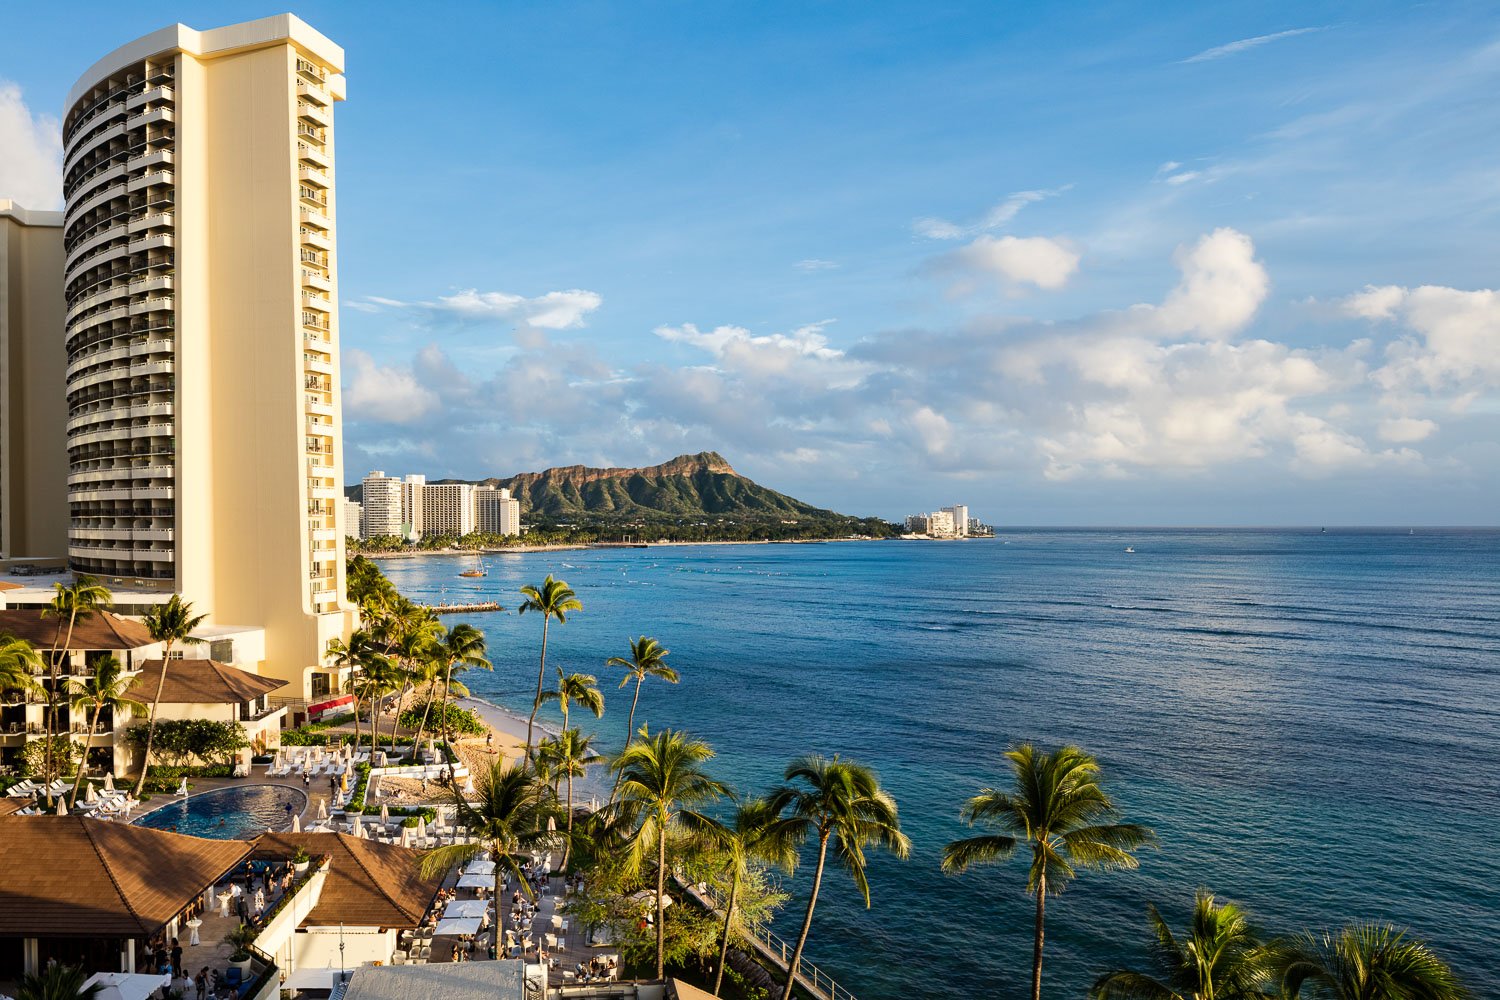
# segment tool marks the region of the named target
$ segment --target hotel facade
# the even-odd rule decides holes
[[[321,665],[328,640],[348,635],[356,615],[344,595],[344,523],[335,228],[333,106],[344,97],[343,50],[294,16],[281,15],[208,31],[174,25],[131,42],[101,59],[81,77],[68,97],[63,120],[65,210],[61,222],[66,474],[66,550],[70,568],[137,595],[180,593],[212,621],[265,629],[264,672],[290,682],[293,697],[318,697],[338,683]],[[23,414],[8,404],[8,425]]]

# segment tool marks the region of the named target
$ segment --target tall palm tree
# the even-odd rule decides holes
[[[422,608],[423,615],[406,618],[393,648],[397,701],[391,733],[393,749],[409,689],[413,694],[420,683],[435,671],[432,651],[437,642],[441,626],[427,610]]]
[[[337,638],[329,640],[325,654],[334,666],[348,670],[350,674],[342,686],[344,692],[354,695],[355,748],[360,744],[360,706],[368,696],[368,685],[362,674],[378,659],[383,657],[370,630],[363,628],[352,631],[347,641]]]
[[[575,777],[583,777],[586,773],[588,763],[596,756],[591,749],[592,737],[586,736],[578,729],[564,729],[557,737],[541,741],[538,748],[537,757],[539,765],[545,765],[549,778],[554,785],[566,779],[566,837],[561,868],[567,869],[572,850],[574,825],[573,794],[573,781]]]
[[[910,840],[901,832],[897,806],[893,797],[881,787],[874,771],[863,765],[836,757],[830,759],[817,755],[806,755],[790,763],[783,775],[787,784],[770,794],[770,807],[778,814],[786,813],[798,838],[815,838],[818,845],[817,862],[806,912],[791,961],[781,1000],[790,1000],[810,928],[831,840],[840,862],[847,868],[868,909],[871,900],[866,871],[865,847],[881,847],[903,860],[910,852]]]
[[[445,673],[441,719],[445,733],[448,728],[448,713],[449,697],[454,685],[454,675],[471,669],[493,670],[492,664],[485,658],[486,640],[483,632],[469,624],[461,623],[448,630],[441,643],[441,657],[445,665]]]
[[[525,600],[518,608],[518,613],[536,612],[543,614],[543,630],[535,700],[534,705],[528,724],[526,755],[529,760],[532,756],[534,723],[543,689],[545,674],[549,622],[555,617],[561,624],[566,624],[567,614],[583,609],[575,593],[565,582],[555,579],[549,574],[541,586],[524,586],[519,590]]]
[[[174,644],[199,644],[204,641],[191,635],[206,619],[208,615],[194,615],[191,602],[184,601],[179,594],[173,594],[167,602],[157,606],[142,619],[152,639],[164,644],[162,665],[155,693],[150,704],[144,758],[134,791],[135,796],[139,797],[143,791],[149,769],[156,728],[158,708],[171,662],[171,652]]]
[[[373,755],[378,744],[381,712],[380,703],[390,695],[404,688],[405,678],[398,664],[382,652],[367,662],[359,676],[362,689],[370,703],[372,716],[370,749]],[[392,732],[393,740],[395,725],[393,721]]]
[[[1119,814],[1098,780],[1099,766],[1095,758],[1074,746],[1063,746],[1051,754],[1025,743],[1005,753],[1013,770],[1014,786],[1011,792],[985,788],[966,802],[961,816],[969,825],[982,824],[1000,831],[951,842],[944,849],[942,867],[945,872],[961,872],[973,865],[1007,859],[1023,840],[1032,846],[1027,890],[1036,896],[1032,981],[1032,1000],[1040,1000],[1046,895],[1060,893],[1080,868],[1105,869],[1138,867],[1138,861],[1130,852],[1155,840],[1153,832],[1144,826],[1109,822]]]
[[[51,962],[39,973],[21,975],[16,993],[17,1000],[89,1000],[104,989],[104,984],[100,981],[84,987],[91,974],[81,965],[69,965]]]
[[[726,822],[694,812],[683,812],[683,823],[700,840],[723,853],[729,869],[730,889],[726,903],[717,970],[712,994],[717,997],[721,990],[729,945],[732,935],[739,890],[752,864],[770,865],[792,874],[798,861],[799,826],[796,820],[783,817],[766,798],[746,798],[737,803],[734,813]]]
[[[682,810],[716,801],[728,793],[726,787],[706,773],[703,765],[715,755],[708,743],[680,731],[662,730],[652,737],[643,726],[639,740],[629,744],[610,765],[620,774],[619,797],[614,807],[619,814],[632,818],[634,828],[624,860],[627,873],[638,872],[648,854],[656,854],[656,979],[662,979],[664,971],[665,934],[664,930],[668,840],[679,824]]]
[[[114,716],[124,709],[135,713],[145,711],[145,705],[126,696],[133,679],[125,674],[118,660],[112,655],[96,663],[93,673],[82,679],[70,680],[68,686],[70,706],[73,711],[85,713],[89,721],[82,753],[69,802],[69,807],[76,806],[78,793],[87,764],[89,743],[103,709],[109,708]]]
[[[625,667],[626,673],[618,687],[623,688],[634,679],[635,688],[627,724],[627,746],[636,731],[633,723],[643,681],[648,677],[655,677],[673,684],[679,683],[679,674],[664,661],[671,651],[664,648],[653,638],[642,636],[631,641],[631,653],[629,658],[612,657],[606,661],[606,666]]]
[[[1154,905],[1148,906],[1148,916],[1154,939],[1152,950],[1159,975],[1123,970],[1109,972],[1095,981],[1090,995],[1097,1000],[1264,1000],[1272,978],[1275,950],[1258,939],[1243,911],[1233,903],[1217,903],[1212,895],[1201,889],[1198,893],[1187,939],[1179,941]]]
[[[556,668],[558,683],[555,689],[544,691],[539,697],[539,704],[557,701],[563,718],[563,728],[568,729],[570,705],[576,704],[592,712],[596,718],[602,717],[605,705],[604,698],[597,685],[595,676],[579,673],[565,674],[561,668]]]
[[[543,847],[550,836],[546,830],[547,820],[555,817],[556,807],[546,792],[539,794],[535,772],[524,762],[508,768],[501,759],[479,774],[473,801],[454,784],[451,789],[458,823],[467,826],[474,836],[473,842],[448,845],[429,852],[422,858],[421,871],[425,878],[431,878],[469,860],[482,851],[488,851],[495,864],[493,898],[501,905],[506,873],[514,873],[528,898],[535,898],[522,870],[522,858]]]
[[[86,575],[78,575],[72,584],[54,583],[54,597],[42,610],[42,617],[56,617],[57,625],[49,657],[49,683],[45,691],[47,700],[45,761],[44,768],[47,774],[52,773],[52,759],[58,702],[62,693],[60,686],[60,668],[70,649],[73,632],[78,622],[87,619],[97,610],[108,607],[112,601],[111,592],[94,577]],[[52,805],[52,795],[50,785],[47,792],[47,804]]]
[[[410,674],[414,688],[414,694],[419,689],[425,692],[423,710],[421,720],[414,736],[414,747],[420,745],[422,737],[426,731],[432,703],[436,695],[435,686],[444,675],[444,667],[440,657],[439,647],[441,632],[439,638],[427,644],[418,659],[411,665]]]
[[[1382,923],[1357,923],[1335,933],[1303,933],[1282,944],[1279,966],[1281,994],[1290,1000],[1306,996],[1327,1000],[1462,1000],[1470,995],[1451,969],[1421,941],[1407,937],[1404,930]]]

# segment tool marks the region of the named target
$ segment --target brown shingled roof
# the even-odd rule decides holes
[[[254,857],[264,859],[288,859],[299,846],[315,857],[331,855],[332,863],[318,903],[303,922],[303,926],[332,926],[339,923],[387,928],[414,928],[419,924],[441,885],[441,876],[425,880],[420,874],[420,852],[397,845],[384,844],[339,833],[286,833],[263,834],[256,839]]]
[[[202,839],[128,824],[72,815],[64,816],[0,816],[0,937],[115,937],[152,935],[245,857],[254,845],[243,841]]]
[[[135,649],[155,643],[143,624],[105,611],[97,611],[75,621],[69,648],[77,650],[116,650]],[[50,649],[54,641],[67,640],[68,621],[62,620],[62,633],[58,632],[59,619],[41,614],[41,610],[33,607],[0,610],[0,635],[9,634],[29,642],[38,649]]]
[[[287,686],[287,682],[251,673],[217,661],[204,659],[172,660],[160,701],[172,704],[209,704],[249,702],[268,692]],[[148,703],[155,695],[163,661],[155,659],[139,662],[141,673],[135,677],[126,697]]]

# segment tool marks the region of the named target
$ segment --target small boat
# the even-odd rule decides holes
[[[1134,547],[1127,546],[1124,551],[1125,553],[1130,554],[1134,554],[1135,552]]]
[[[481,578],[487,576],[487,570],[481,561],[475,568],[463,571],[458,574],[461,578]]]

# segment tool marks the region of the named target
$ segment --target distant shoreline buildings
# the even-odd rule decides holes
[[[995,528],[970,516],[968,506],[960,504],[925,513],[908,515],[903,521],[906,534],[931,538],[952,539],[972,537],[992,537]]]
[[[499,536],[521,536],[520,505],[508,489],[463,483],[427,483],[425,475],[408,475],[403,478],[388,476],[381,470],[374,470],[362,479],[362,502],[345,501],[346,516],[350,536],[363,540],[381,537],[394,537],[412,540],[426,538],[461,537],[475,532]]]

